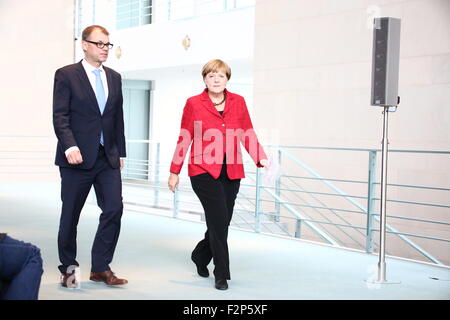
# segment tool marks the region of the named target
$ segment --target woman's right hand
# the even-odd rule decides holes
[[[169,189],[173,192],[175,192],[175,190],[178,186],[179,182],[179,177],[178,175],[174,173],[170,173],[170,175],[168,181],[168,185]]]

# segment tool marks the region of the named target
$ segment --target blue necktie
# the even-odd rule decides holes
[[[92,72],[95,74],[96,78],[96,96],[100,111],[102,115],[106,104],[105,93],[102,81],[100,75],[100,71],[102,70],[97,69]],[[100,141],[101,145],[104,145],[103,133],[102,131]]]

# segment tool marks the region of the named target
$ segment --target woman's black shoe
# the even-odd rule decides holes
[[[197,265],[196,264],[197,268],[197,273],[202,277],[209,277],[209,272],[206,266],[202,267],[201,267]]]
[[[191,257],[192,263],[193,261],[196,266],[197,269],[197,273],[202,277],[209,277],[209,272],[207,268],[207,266],[201,266],[197,264],[192,256]]]
[[[219,290],[226,290],[228,289],[228,285],[226,279],[216,279],[215,282],[215,288]]]

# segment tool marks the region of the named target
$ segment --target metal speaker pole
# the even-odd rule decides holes
[[[385,106],[383,113],[383,128],[382,151],[381,184],[380,211],[380,233],[379,250],[378,273],[378,277],[375,283],[385,284],[392,283],[401,283],[398,281],[387,281],[386,276],[386,263],[385,259],[386,245],[386,211],[387,189],[387,179],[388,157],[388,124],[389,106]]]
[[[380,219],[380,232],[379,251],[378,272],[377,279],[366,279],[367,282],[379,284],[401,283],[397,281],[387,281],[386,276],[386,210],[387,188],[388,148],[388,121],[389,107],[395,107],[396,109],[399,102],[398,91],[399,58],[400,38],[400,19],[384,17],[374,19],[373,46],[372,69],[372,82],[371,105],[384,107],[383,116],[382,160],[381,175]]]

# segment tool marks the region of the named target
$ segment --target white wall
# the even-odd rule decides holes
[[[52,96],[54,72],[60,67],[72,63],[74,54],[73,47],[73,1],[45,0],[40,1],[28,0],[19,1],[11,0],[0,0],[0,24],[1,52],[0,67],[2,74],[0,81],[1,92],[0,111],[0,149],[5,150],[52,150],[45,154],[26,154],[34,164],[43,163],[33,159],[47,157],[46,163],[52,164],[56,145],[54,140],[44,139],[24,139],[4,138],[5,135],[21,135],[54,136],[52,121]],[[32,179],[32,174],[23,175],[0,174],[0,180],[18,178],[25,178]],[[17,167],[7,167],[0,171],[20,171],[25,169]],[[12,153],[8,154],[2,153],[3,156],[14,157]],[[11,163],[2,159],[2,164]],[[14,165],[21,163],[13,160]]]
[[[53,77],[56,69],[73,62],[73,1],[46,0],[40,1],[27,0],[23,1],[3,0],[0,3],[0,34],[2,41],[2,47],[0,65],[2,72],[1,82],[2,94],[0,109],[0,132],[14,134],[24,134],[51,135],[53,130],[51,125]],[[53,27],[58,24],[58,28]]]
[[[449,91],[450,75],[450,2],[446,0],[406,1],[293,1],[281,0],[276,2],[259,0],[256,9],[255,78],[255,93],[259,110],[258,117],[265,123],[277,126],[284,122],[284,111],[293,112],[299,115],[297,122],[291,122],[291,129],[284,127],[283,136],[286,144],[331,145],[358,147],[379,147],[380,133],[380,108],[369,106],[370,90],[372,31],[366,25],[371,20],[370,5],[378,6],[380,15],[402,18],[401,43],[400,80],[399,93],[401,100],[398,112],[391,117],[390,124],[391,148],[434,149],[449,149],[450,125]],[[277,117],[264,117],[266,111],[273,110],[274,106],[280,110]]]
[[[389,115],[389,149],[439,150],[450,151],[450,1],[446,0],[305,1],[283,0],[259,0],[256,5],[254,98],[257,121],[262,128],[273,128],[278,130],[281,144],[330,147],[381,148],[382,128],[382,108],[370,106],[370,89],[372,46],[372,31],[368,26],[375,15],[401,18],[400,76],[399,91],[401,102],[397,112]],[[443,187],[449,188],[450,174],[450,155],[411,155],[391,154],[388,167],[389,173],[388,182]],[[314,151],[298,151],[296,155],[325,177],[346,179],[367,180],[368,157],[366,153]],[[449,193],[414,192],[410,190],[389,187],[387,198],[449,204]],[[416,206],[398,206],[388,203],[388,213],[426,218],[448,219],[448,211]],[[424,233],[436,229],[437,234],[450,236],[444,227],[429,226],[425,231],[422,224],[415,229],[406,229],[401,221],[392,219],[388,222],[399,227],[401,231]],[[431,247],[420,239],[413,239],[429,250],[445,256],[446,262],[450,261],[449,247],[443,244],[442,248]],[[350,194],[365,196],[367,192],[366,186],[357,188],[342,183],[341,188]]]

